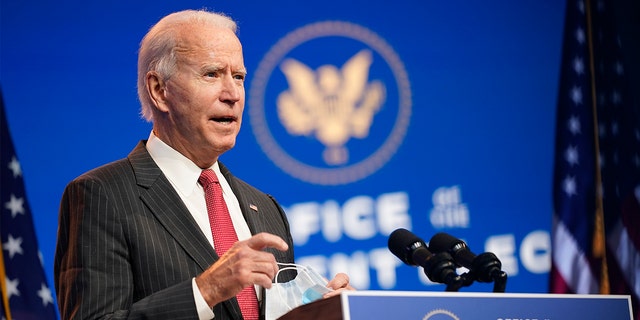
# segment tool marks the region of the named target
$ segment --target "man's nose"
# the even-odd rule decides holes
[[[233,76],[225,76],[223,81],[222,90],[220,97],[220,100],[227,102],[234,103],[240,100],[242,96],[243,89],[243,85],[236,80]]]

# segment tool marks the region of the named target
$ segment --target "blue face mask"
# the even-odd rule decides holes
[[[310,267],[294,264],[284,264],[278,263],[278,265],[283,266],[276,275],[272,288],[266,290],[265,296],[266,306],[266,320],[274,320],[295,308],[301,305],[320,299],[325,294],[334,290],[327,287],[327,280]],[[284,270],[297,270],[297,277],[288,282],[282,283],[278,283],[278,275]]]

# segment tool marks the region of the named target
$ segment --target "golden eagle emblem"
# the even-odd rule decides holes
[[[369,71],[373,58],[370,50],[362,50],[347,61],[340,69],[332,65],[322,65],[315,72],[311,68],[296,60],[290,58],[283,61],[280,67],[286,78],[290,88],[279,95],[277,101],[277,108],[279,119],[290,135],[313,135],[326,147],[322,157],[328,165],[340,165],[348,162],[348,151],[344,146],[351,137],[364,138],[368,135],[374,116],[381,107],[385,100],[385,88],[383,83],[377,80],[368,82]]]

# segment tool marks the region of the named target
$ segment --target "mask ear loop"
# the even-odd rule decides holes
[[[284,265],[289,265],[289,266],[279,269],[274,278],[275,284],[278,284],[278,277],[281,272],[287,270],[296,270],[297,266],[298,265],[292,264],[279,263],[277,264]],[[278,293],[279,296],[286,306],[289,311],[293,309],[287,302],[287,300],[282,296],[281,287],[282,286],[276,286]]]
[[[287,267],[286,267],[279,269],[274,278],[274,280],[276,284],[280,282],[278,282],[278,278],[279,274],[283,271],[290,270],[295,270],[298,268],[295,266],[289,266]]]
[[[277,262],[277,265],[281,266],[285,266],[289,268],[293,267],[297,268],[304,269],[306,270],[307,268],[306,266],[293,263],[283,263]]]
[[[310,268],[306,266],[298,264],[292,263],[281,263],[277,262],[277,265],[282,266],[288,266],[285,268],[280,269],[282,270],[286,270],[297,269],[302,270],[307,273],[309,273]],[[277,284],[277,273],[276,275],[276,279],[275,280]],[[280,271],[279,269],[278,274]],[[299,271],[298,274],[300,273]]]

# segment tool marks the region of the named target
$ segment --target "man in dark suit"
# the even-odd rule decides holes
[[[67,187],[61,201],[58,238],[55,261],[55,282],[62,319],[127,318],[179,319],[254,319],[264,317],[264,308],[258,309],[265,288],[270,288],[278,267],[276,262],[293,263],[293,244],[286,216],[275,199],[235,177],[218,160],[219,156],[233,147],[240,128],[245,99],[244,81],[246,74],[240,42],[235,33],[237,25],[228,17],[210,12],[187,10],[168,15],[151,28],[141,43],[138,64],[138,87],[143,116],[154,125],[149,139],[141,141],[126,158],[90,171],[73,180]],[[217,178],[223,204],[235,243],[224,249],[212,212],[220,209],[210,201],[208,187],[199,178],[211,170]],[[335,290],[351,289],[346,275],[340,273],[327,285]]]

